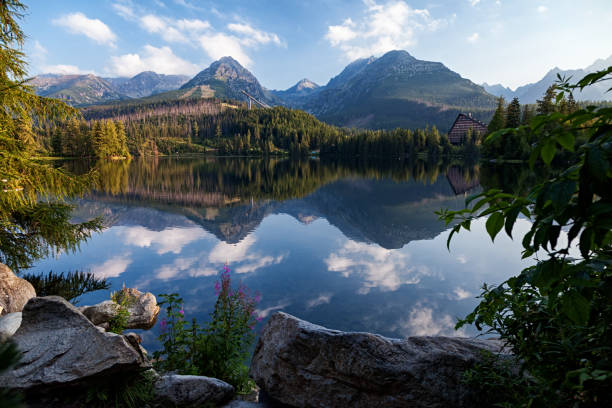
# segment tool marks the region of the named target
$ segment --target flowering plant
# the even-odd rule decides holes
[[[244,364],[248,360],[250,348],[255,338],[254,331],[255,324],[261,320],[256,313],[256,306],[260,299],[260,295],[251,296],[247,288],[242,284],[236,289],[231,286],[230,268],[226,265],[220,279],[215,284],[217,299],[210,321],[202,327],[193,319],[190,325],[185,320],[185,313],[182,299],[177,294],[159,295],[164,300],[159,304],[166,305],[166,317],[159,322],[161,332],[159,338],[164,349],[154,353],[157,368],[163,371],[173,371],[183,374],[205,375],[221,379],[233,385],[238,392],[249,392],[252,388],[252,381],[248,376],[248,367]]]

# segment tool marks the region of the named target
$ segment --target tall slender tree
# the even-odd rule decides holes
[[[514,128],[520,126],[521,122],[521,108],[518,97],[514,97],[508,106],[506,113],[506,120],[505,127]]]
[[[551,85],[546,91],[542,99],[537,101],[537,106],[536,111],[538,115],[546,115],[555,112],[555,107],[554,100],[555,102],[556,93],[555,86]]]
[[[505,110],[505,100],[501,95],[498,99],[498,102],[496,110],[488,126],[489,133],[499,130],[505,127],[505,121],[506,117]]]

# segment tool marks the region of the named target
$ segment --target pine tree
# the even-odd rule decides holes
[[[505,127],[514,128],[520,126],[521,120],[521,107],[518,98],[514,97],[508,106],[506,113],[506,120]]]
[[[572,93],[569,93],[569,95],[567,103],[567,109],[570,114],[575,112],[579,109],[578,108],[577,104]]]
[[[534,106],[530,105],[524,105],[521,120],[521,124],[523,125],[527,125],[531,119],[535,114]]]
[[[82,193],[92,181],[89,176],[77,177],[43,163],[36,161],[33,157],[39,147],[31,136],[32,126],[62,120],[74,115],[76,111],[60,101],[37,97],[25,83],[27,78],[25,58],[22,48],[25,36],[18,23],[25,13],[27,7],[17,0],[0,1],[0,102],[2,106],[0,110],[0,178],[2,185],[0,197],[0,261],[15,270],[31,267],[35,260],[53,253],[64,252],[76,249],[80,241],[87,238],[92,232],[101,228],[99,220],[78,224],[71,224],[71,206],[63,203],[62,199]]]
[[[555,107],[554,103],[556,95],[555,86],[551,85],[546,91],[542,99],[537,101],[537,106],[536,113],[539,115],[546,115],[555,112]]]
[[[488,126],[488,131],[489,133],[505,128],[505,121],[506,117],[505,110],[505,102],[504,98],[500,96],[498,99],[498,102],[496,110]]]

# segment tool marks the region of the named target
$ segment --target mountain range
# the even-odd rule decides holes
[[[542,97],[546,90],[558,80],[558,75],[562,77],[570,78],[574,81],[578,80],[590,73],[612,66],[612,55],[606,59],[599,59],[589,66],[583,69],[563,70],[556,67],[547,72],[545,76],[539,81],[521,86],[513,90],[500,84],[490,85],[486,83],[482,84],[483,88],[488,92],[496,96],[502,96],[508,101],[516,96],[522,104],[527,104],[536,103],[536,101]],[[610,86],[605,83],[599,83],[587,88],[581,92],[576,90],[574,97],[578,100],[600,101],[612,99],[612,95],[606,92]]]
[[[81,106],[127,99],[144,97],[176,89],[189,80],[189,76],[157,74],[151,71],[145,71],[131,78],[103,78],[92,74],[76,75],[42,74],[36,77],[29,82],[40,96],[61,99],[75,106]]]
[[[144,101],[155,100],[172,100],[188,98],[212,98],[246,100],[245,91],[257,99],[270,105],[281,105],[304,110],[329,123],[340,126],[378,129],[407,128],[421,128],[434,125],[444,132],[448,130],[458,113],[467,112],[482,121],[488,121],[494,111],[497,96],[504,96],[507,100],[517,95],[522,103],[534,103],[556,79],[558,73],[578,79],[587,73],[612,64],[612,57],[598,61],[583,70],[552,70],[540,81],[512,90],[501,85],[478,85],[454,72],[441,63],[419,60],[405,51],[391,51],[378,58],[373,57],[355,60],[323,87],[305,78],[286,90],[270,90],[263,87],[254,75],[231,57],[223,57],[190,79],[186,76],[157,74],[148,70],[131,78],[103,78],[93,75],[61,75],[47,74],[36,77],[31,83],[39,95],[63,99],[76,106],[81,106],[140,98]],[[608,98],[603,85],[576,95],[578,99],[600,100]]]

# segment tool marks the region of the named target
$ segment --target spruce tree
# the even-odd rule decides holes
[[[506,117],[505,110],[505,100],[501,95],[498,99],[498,102],[496,110],[488,126],[488,131],[489,133],[505,128],[505,121]]]
[[[524,105],[521,120],[521,124],[524,125],[528,124],[531,119],[535,114],[534,106],[530,105]]]
[[[2,186],[0,193],[0,261],[15,270],[31,267],[36,259],[60,252],[65,252],[76,249],[80,241],[87,238],[92,232],[101,228],[99,220],[78,224],[71,223],[71,206],[64,203],[63,199],[83,193],[93,180],[89,176],[77,177],[36,160],[34,156],[39,146],[24,130],[30,132],[34,124],[42,124],[65,119],[76,114],[75,110],[60,101],[38,97],[26,83],[26,63],[22,47],[25,36],[18,22],[25,14],[26,8],[19,0],[0,1],[0,102],[3,107],[0,111],[0,178]]]
[[[556,97],[556,93],[555,86],[551,85],[546,91],[542,99],[537,101],[537,106],[536,113],[539,115],[547,115],[556,111],[554,102]]]
[[[505,127],[514,128],[520,126],[521,122],[521,107],[518,98],[514,97],[508,106],[506,113],[506,120]]]

